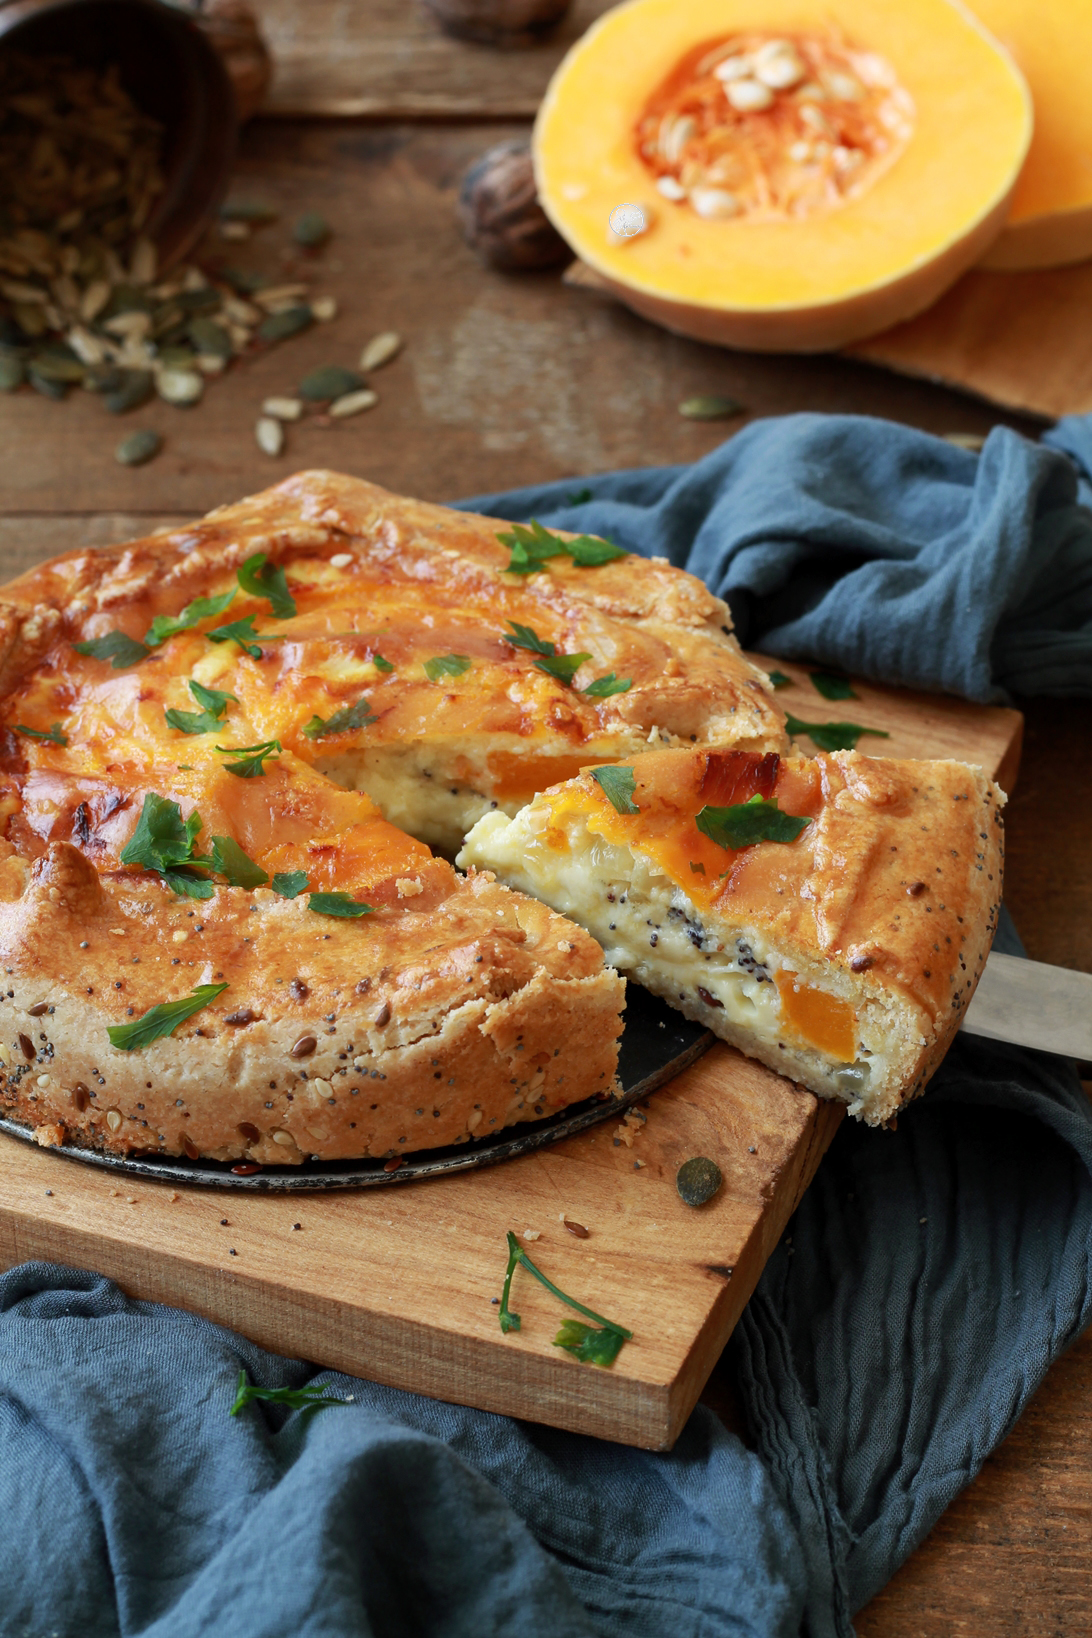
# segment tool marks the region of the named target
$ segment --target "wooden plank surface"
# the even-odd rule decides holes
[[[282,117],[418,117],[533,118],[549,79],[567,48],[615,0],[577,0],[557,31],[534,47],[503,52],[448,37],[420,0],[372,0],[348,5],[342,0],[254,0],[261,27],[274,58],[275,73],[264,110]]]

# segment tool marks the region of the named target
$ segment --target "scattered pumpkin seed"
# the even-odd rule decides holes
[[[299,419],[302,414],[303,406],[302,400],[289,397],[269,397],[262,403],[262,411],[264,416],[272,417],[280,422],[293,422]]]
[[[378,401],[377,393],[368,388],[363,388],[338,397],[329,406],[329,416],[336,418],[348,418],[373,407]]]
[[[24,364],[20,358],[12,354],[0,353],[0,391],[9,392],[14,390],[22,384],[25,378]]]
[[[129,274],[133,284],[140,286],[152,284],[157,270],[158,256],[155,244],[148,238],[142,237],[137,239],[132,251]]]
[[[160,451],[163,441],[159,433],[150,429],[142,429],[129,434],[119,442],[115,451],[115,458],[121,464],[128,466],[138,466],[147,463]]]
[[[745,413],[745,406],[730,397],[714,394],[696,395],[684,401],[679,406],[679,414],[688,419],[702,421],[725,419]]]
[[[367,373],[379,368],[393,359],[403,347],[403,340],[399,332],[387,331],[373,336],[366,344],[362,351],[359,362],[361,370]]]
[[[288,339],[308,328],[313,322],[313,315],[310,306],[301,304],[270,314],[264,318],[258,328],[258,335],[263,341],[272,342]]]
[[[255,431],[256,442],[261,450],[268,455],[275,457],[280,455],[284,447],[285,435],[282,423],[274,417],[262,415],[256,422]]]
[[[197,352],[204,355],[215,355],[225,359],[230,358],[232,351],[231,337],[227,329],[208,316],[200,315],[191,320],[188,332],[190,341]]]
[[[697,1156],[683,1163],[677,1172],[676,1181],[677,1192],[685,1204],[695,1207],[703,1205],[713,1198],[723,1183],[722,1173],[716,1163],[707,1157]]]
[[[156,379],[156,388],[159,396],[167,402],[179,406],[189,406],[199,402],[204,390],[203,376],[195,370],[168,368],[160,371]]]
[[[127,370],[120,386],[105,391],[104,403],[108,411],[114,414],[121,414],[146,404],[154,392],[154,378],[151,370]]]
[[[278,213],[276,208],[266,203],[252,200],[232,200],[221,206],[219,214],[222,221],[240,221],[256,225],[264,224],[276,220]]]
[[[49,380],[71,384],[82,381],[85,371],[85,367],[70,348],[63,343],[50,343],[37,351],[31,363],[31,370]]]
[[[357,391],[367,385],[364,378],[357,372],[340,365],[327,365],[309,372],[299,384],[298,392],[301,398],[314,402],[329,401]]]
[[[234,220],[222,220],[219,225],[220,238],[228,242],[243,242],[249,239],[251,234],[251,228],[248,223]]]
[[[198,354],[194,361],[196,367],[205,375],[218,375],[224,371],[227,361],[222,356],[215,354]]]
[[[84,371],[83,386],[86,390],[104,394],[118,391],[124,384],[127,375],[116,364],[103,362],[103,364],[90,366]]]
[[[315,319],[320,322],[329,322],[337,316],[338,305],[334,297],[324,296],[315,299],[310,303]]]
[[[70,383],[54,379],[40,374],[32,363],[28,371],[28,380],[31,387],[45,397],[59,401],[66,397],[69,389]]]
[[[327,222],[321,214],[313,211],[308,211],[298,218],[293,228],[293,237],[296,243],[307,248],[318,248],[329,239],[331,231]]]

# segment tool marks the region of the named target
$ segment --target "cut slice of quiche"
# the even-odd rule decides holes
[[[738,1048],[824,1096],[843,1099],[854,1115],[880,1125],[923,1088],[943,1056],[974,990],[993,937],[1001,894],[1003,793],[978,770],[960,763],[868,759],[852,751],[807,758],[700,749],[652,753],[631,764],[594,767],[540,795],[513,820],[497,812],[478,821],[457,861],[538,897],[585,927],[599,941],[609,962]]]

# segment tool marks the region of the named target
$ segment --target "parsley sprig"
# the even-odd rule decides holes
[[[353,919],[373,913],[374,907],[353,898],[348,894],[340,891],[331,892],[313,892],[309,894],[308,907],[311,911],[334,918]]]
[[[182,609],[178,616],[159,615],[154,618],[144,638],[144,643],[150,647],[158,646],[172,637],[193,628],[203,620],[217,616],[226,610],[236,596],[236,589],[232,588],[227,592],[218,596],[196,599]]]
[[[554,642],[542,638],[530,627],[509,619],[510,632],[504,634],[505,640],[513,647],[528,651],[536,655],[535,666],[570,687],[576,672],[583,663],[593,657],[586,652],[568,655],[559,654]],[[579,691],[587,696],[601,698],[627,691],[632,685],[632,679],[620,679],[612,672],[606,676],[596,679],[586,688]]]
[[[196,986],[189,997],[155,1005],[139,1018],[123,1025],[108,1027],[107,1032],[112,1046],[123,1051],[141,1050],[156,1040],[171,1035],[180,1024],[208,1005],[229,987],[226,982]]]
[[[165,711],[165,720],[169,726],[187,735],[199,735],[219,731],[229,702],[237,702],[237,697],[231,693],[208,688],[193,679],[188,684],[191,695],[203,709],[197,713],[172,707]]]
[[[786,729],[791,737],[807,735],[820,750],[828,752],[854,749],[860,737],[867,735],[878,737],[890,737],[888,733],[850,722],[811,723],[787,714]]]
[[[817,672],[809,672],[809,679],[818,693],[829,701],[858,699],[859,697],[848,680],[840,675]]]
[[[500,1328],[504,1334],[521,1329],[521,1316],[511,1310],[509,1305],[512,1280],[517,1265],[521,1264],[559,1300],[596,1323],[593,1328],[578,1321],[564,1321],[553,1343],[571,1352],[582,1361],[604,1366],[612,1365],[625,1341],[632,1338],[632,1332],[605,1318],[562,1291],[539,1269],[522,1248],[510,1230],[507,1234],[508,1260],[499,1313]]]
[[[147,645],[132,638],[119,630],[114,630],[102,637],[73,644],[75,651],[81,655],[104,661],[109,661],[114,669],[126,669],[140,662],[148,656],[150,649]]]
[[[311,740],[362,729],[377,721],[378,717],[370,712],[369,700],[361,698],[355,705],[343,707],[326,720],[315,714],[302,729],[303,735]]]
[[[529,528],[516,522],[510,531],[497,534],[497,539],[510,550],[511,558],[502,573],[530,574],[540,572],[543,563],[551,558],[566,556],[581,567],[595,567],[629,554],[608,540],[588,535],[581,535],[567,541],[549,531],[533,518]]]
[[[278,619],[289,619],[297,614],[297,605],[288,590],[285,569],[270,563],[266,553],[258,552],[249,557],[236,573],[240,587],[251,596],[268,599],[274,617]]]
[[[471,669],[472,662],[468,656],[455,654],[432,657],[424,662],[424,671],[431,681],[438,682],[445,676],[458,677]]]
[[[258,744],[242,747],[227,747],[218,745],[214,748],[221,754],[240,759],[223,764],[226,771],[241,778],[252,778],[265,776],[264,761],[270,758],[276,759],[283,750],[279,740],[273,739]]]
[[[252,1402],[261,1401],[286,1405],[291,1409],[300,1411],[305,1417],[327,1406],[350,1404],[354,1402],[352,1398],[342,1399],[327,1393],[328,1384],[319,1385],[310,1383],[299,1389],[285,1388],[273,1389],[254,1384],[249,1381],[245,1370],[240,1370],[237,1381],[236,1396],[230,1410],[231,1416],[236,1416]]]
[[[591,776],[599,785],[605,795],[619,814],[630,815],[638,813],[641,809],[634,803],[635,781],[633,768],[613,765],[590,769]]]
[[[697,828],[713,842],[725,848],[744,849],[762,841],[793,843],[810,822],[808,818],[791,815],[781,810],[776,797],[767,799],[757,794],[746,802],[724,807],[704,806],[695,817]]]
[[[68,746],[68,737],[62,732],[60,722],[55,722],[48,731],[34,729],[21,724],[15,724],[15,731],[23,736],[42,741],[48,742],[63,748]]]
[[[272,890],[280,896],[290,900],[295,898],[308,887],[308,878],[305,871],[298,870],[289,872],[278,872],[274,874],[271,882]]]
[[[254,628],[255,615],[251,614],[245,617],[216,628],[206,633],[209,640],[216,643],[233,641],[254,660],[262,660],[262,650],[259,644],[259,635]],[[269,640],[264,635],[261,640]]]
[[[199,900],[210,899],[214,891],[213,884],[197,870],[211,865],[211,858],[195,853],[196,839],[202,828],[202,820],[195,810],[183,821],[179,804],[150,791],[145,796],[140,818],[132,837],[120,856],[122,863],[141,866],[162,876],[176,893]]]

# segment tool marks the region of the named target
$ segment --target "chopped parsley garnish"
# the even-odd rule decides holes
[[[373,912],[374,907],[354,899],[345,892],[314,892],[309,895],[308,908],[317,913],[338,918],[357,918]]]
[[[62,732],[60,722],[55,722],[48,731],[38,730],[19,724],[15,724],[15,731],[20,734],[33,739],[52,743],[63,748],[68,745],[68,737]]]
[[[574,676],[579,667],[592,656],[586,652],[570,655],[559,654],[554,643],[540,638],[532,628],[510,620],[511,634],[505,634],[505,640],[513,646],[533,653],[537,656],[535,666],[570,687]]]
[[[140,1018],[120,1026],[108,1026],[107,1032],[112,1046],[123,1051],[140,1050],[160,1038],[168,1036],[183,1022],[208,1005],[229,987],[226,982],[197,986],[188,997],[155,1005]]]
[[[251,596],[268,599],[275,619],[291,619],[297,612],[297,605],[288,590],[284,568],[270,563],[267,554],[258,552],[247,559],[238,571],[237,576],[240,587]]]
[[[148,646],[128,636],[119,630],[115,630],[100,638],[78,643],[72,645],[77,653],[100,660],[109,660],[114,669],[124,669],[136,664],[146,658],[150,651]]]
[[[286,899],[293,899],[308,888],[308,879],[306,871],[299,870],[288,872],[278,872],[273,875],[271,885],[274,892]]]
[[[234,641],[253,659],[258,660],[262,659],[262,651],[258,642],[259,634],[253,629],[255,616],[251,614],[243,618],[214,629],[206,633],[209,640],[218,643]]]
[[[372,662],[376,669],[382,673],[388,673],[394,671],[394,665],[381,655],[377,653],[372,656]]]
[[[549,532],[533,518],[529,528],[516,522],[508,533],[498,533],[497,539],[510,550],[511,559],[502,572],[529,574],[539,572],[542,563],[553,557],[567,556],[580,566],[593,567],[627,555],[624,550],[601,538],[585,535],[566,540]]]
[[[595,1322],[595,1329],[574,1321],[565,1321],[554,1340],[554,1345],[564,1348],[583,1361],[605,1366],[612,1365],[625,1341],[632,1338],[632,1332],[608,1320],[565,1293],[543,1274],[522,1248],[510,1230],[507,1234],[508,1260],[499,1313],[500,1328],[504,1334],[521,1329],[521,1316],[511,1311],[509,1304],[512,1279],[516,1267],[519,1263],[562,1302]]]
[[[689,867],[692,873],[697,874],[705,875],[706,871],[704,863],[699,862],[689,861]]]
[[[194,873],[195,868],[211,865],[210,859],[195,852],[196,837],[202,828],[202,821],[196,810],[183,822],[179,804],[150,791],[145,796],[141,814],[132,837],[120,855],[122,863],[141,866],[159,874],[177,894],[201,900],[210,898],[215,889],[205,876]]]
[[[586,697],[603,698],[628,691],[632,685],[632,679],[626,678],[619,678],[612,672],[604,676],[596,679],[581,691]]]
[[[216,597],[198,598],[186,606],[177,617],[162,615],[156,616],[145,635],[144,642],[150,646],[156,646],[179,634],[196,626],[201,620],[217,616],[226,610],[237,593],[233,588],[226,593]]]
[[[865,735],[880,737],[890,737],[886,731],[877,730],[849,722],[808,723],[789,714],[786,723],[787,732],[794,737],[807,735],[820,750],[828,752],[854,749],[859,738]]]
[[[726,807],[704,806],[694,819],[698,829],[716,844],[726,848],[743,849],[762,841],[789,843],[795,840],[811,821],[807,818],[790,815],[780,809],[776,798],[768,799],[756,794],[746,802]]]
[[[840,700],[855,699],[859,697],[847,679],[836,675],[819,672],[811,672],[808,677],[818,693],[828,700]]]
[[[633,800],[635,785],[633,768],[610,765],[590,770],[592,778],[597,782],[612,805],[619,814],[637,814],[640,810]]]
[[[378,717],[371,713],[368,700],[362,697],[355,705],[342,708],[325,721],[316,713],[304,727],[302,731],[305,736],[311,739],[316,739],[363,728],[377,721]]]
[[[774,689],[778,690],[789,686],[793,686],[793,680],[790,676],[779,670],[775,670],[768,673],[769,680]]]
[[[352,1404],[352,1398],[340,1399],[325,1392],[328,1385],[308,1384],[299,1389],[284,1388],[270,1389],[249,1382],[246,1371],[241,1369],[238,1376],[235,1400],[229,1412],[234,1417],[255,1400],[285,1405],[294,1410],[298,1410],[306,1416],[327,1406]]]
[[[266,885],[269,880],[268,873],[255,863],[232,837],[216,835],[212,839],[211,868],[217,874],[223,876],[229,885],[250,889]]]
[[[449,654],[444,656],[433,657],[424,662],[425,673],[431,681],[438,682],[445,676],[455,677],[463,674],[471,668],[471,659],[466,655]]]
[[[244,747],[226,747],[217,745],[215,749],[222,754],[241,759],[225,764],[226,771],[241,778],[250,778],[261,777],[265,774],[264,761],[269,758],[276,758],[282,750],[280,742],[275,739]]]
[[[228,702],[237,701],[233,694],[208,688],[192,679],[187,686],[197,703],[203,707],[202,712],[191,712],[169,707],[164,713],[168,725],[185,734],[199,735],[220,730]]]

